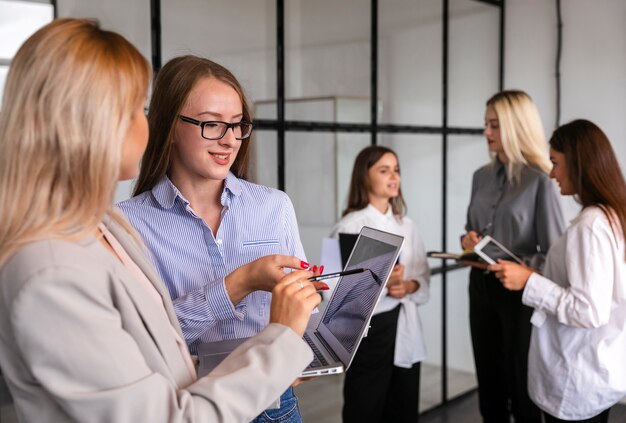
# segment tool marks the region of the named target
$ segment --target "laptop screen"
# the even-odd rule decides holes
[[[390,274],[397,257],[403,241],[403,237],[364,227],[345,266],[344,270],[359,268],[365,268],[369,271],[352,275],[343,276],[337,286],[329,303],[326,308],[318,329],[328,343],[330,339],[336,342],[350,359],[358,345],[368,324],[381,292]],[[332,345],[333,349],[337,351],[337,345]]]

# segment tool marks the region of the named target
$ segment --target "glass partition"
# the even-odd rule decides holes
[[[185,1],[161,0],[160,22],[163,63],[175,56],[191,53],[211,58],[229,68],[245,87],[256,118],[264,120],[255,131],[251,146],[251,179],[255,182],[285,190],[293,201],[307,258],[313,263],[319,262],[322,238],[327,236],[344,208],[353,161],[359,151],[374,140],[393,149],[399,154],[403,175],[403,189],[408,205],[408,214],[416,223],[428,251],[442,248],[442,229],[447,231],[447,249],[457,252],[459,236],[463,230],[473,171],[488,160],[483,138],[477,135],[482,128],[485,100],[499,88],[500,7],[476,0],[355,0],[333,1],[277,0]],[[421,410],[432,408],[475,386],[468,319],[467,270],[448,272],[445,292],[441,274],[432,276],[430,301],[420,309],[429,354],[422,371]],[[320,413],[332,421],[339,421],[341,377],[325,378],[301,385],[303,414],[318,410],[309,420],[320,421]],[[443,211],[443,134],[451,129],[456,134],[447,136],[447,210]],[[321,410],[307,400],[317,398],[313,391],[333,392],[336,401]],[[99,10],[95,0],[80,2],[58,0],[67,9]],[[444,5],[449,5],[447,68],[443,59]],[[378,94],[378,125],[371,126],[371,93],[375,88]],[[277,119],[277,100],[285,103],[285,123]],[[277,79],[284,74],[284,98],[277,99]],[[126,32],[145,30],[129,26],[124,16],[120,18]],[[281,70],[277,67],[277,51],[285,52]],[[433,127],[433,134],[423,134],[418,126]],[[377,66],[372,69],[372,48],[376,48]],[[447,110],[443,110],[443,89],[448,92]],[[370,41],[374,28],[379,35],[376,44]],[[277,22],[278,11],[284,14],[283,26]],[[430,259],[430,267],[439,267],[442,262]],[[278,151],[284,151],[284,163],[279,163]],[[0,60],[0,80],[6,63]],[[145,9],[153,3],[143,0]],[[316,122],[333,123],[323,127]],[[442,124],[447,113],[447,128]],[[458,127],[464,135],[456,135]]]
[[[480,127],[484,119],[484,107],[486,100],[498,90],[499,54],[499,7],[473,0],[452,0],[450,4],[449,45],[449,77],[448,122],[449,126],[470,127]]]
[[[251,103],[261,99],[276,99],[276,0],[258,0],[254,1],[240,0],[218,1],[192,0],[181,2],[170,0],[161,0],[162,55],[164,64],[171,58],[186,54],[194,54],[209,58],[226,67],[236,76],[246,92]],[[275,112],[268,117],[276,118]]]
[[[285,97],[290,100],[335,97],[370,99],[370,21],[369,0],[344,0],[339,2],[331,0],[306,1],[302,0],[285,1]],[[319,115],[298,115],[298,120],[311,121],[317,120],[335,121],[336,115],[331,114]],[[296,103],[286,103],[285,109],[287,115],[292,114],[289,108],[296,107]]]
[[[384,124],[405,124],[427,126],[440,126],[442,121],[442,2],[426,0],[380,0],[379,5],[379,39],[378,92],[382,107],[382,112],[379,121]]]
[[[469,324],[469,300],[468,293],[469,267],[465,269],[449,272],[447,276],[447,309],[448,371],[447,376],[448,396],[454,397],[476,387],[476,380]],[[448,206],[447,233],[447,240],[448,250],[454,252],[461,252],[460,236],[465,233],[466,212],[470,199],[473,172],[490,161],[485,140],[482,135],[457,135],[448,137],[448,166],[447,179],[448,183],[447,202]],[[479,103],[476,108],[483,108]]]
[[[441,249],[441,229],[443,221],[441,189],[442,169],[442,135],[383,134],[380,138],[380,144],[392,149],[398,154],[402,175],[402,191],[408,207],[407,216],[412,219],[416,226],[427,251]],[[442,330],[442,293],[441,276],[433,276],[430,284],[431,296],[428,302],[420,307],[419,311],[428,356],[422,363],[420,391],[420,410],[431,408],[441,402]],[[431,268],[442,265],[438,260],[428,260]]]

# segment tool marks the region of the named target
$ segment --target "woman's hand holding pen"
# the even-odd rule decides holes
[[[247,295],[255,291],[263,291],[272,292],[278,281],[286,275],[284,269],[309,269],[310,265],[297,257],[282,255],[268,255],[255,260],[238,268],[225,277],[225,284],[226,290],[233,304],[237,304]],[[313,266],[312,270],[312,275],[319,274],[317,266]],[[320,267],[320,272],[324,267]]]
[[[525,265],[521,265],[510,261],[499,259],[496,264],[492,264],[488,266],[488,270],[495,273],[495,275],[502,283],[504,287],[510,290],[523,290],[530,276],[533,272],[533,270]]]
[[[465,251],[472,251],[475,245],[479,242],[489,229],[492,225],[490,221],[485,227],[478,231],[470,231],[463,237],[461,241],[462,247]]]
[[[469,231],[462,239],[461,244],[463,249],[467,251],[471,251],[474,247],[480,240],[482,237],[475,231]]]

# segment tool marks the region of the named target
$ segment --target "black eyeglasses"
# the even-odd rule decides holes
[[[232,129],[236,140],[243,140],[249,137],[252,131],[253,125],[249,122],[243,121],[234,123],[230,123],[219,121],[200,121],[180,114],[179,117],[182,121],[201,127],[201,136],[208,140],[218,140],[223,138],[226,134],[228,129]]]

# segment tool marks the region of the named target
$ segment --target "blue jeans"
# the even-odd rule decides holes
[[[284,423],[302,423],[302,418],[299,411],[297,398],[292,387],[290,387],[281,395],[280,408],[268,409],[263,412],[254,419],[251,423],[273,423],[277,422]]]

